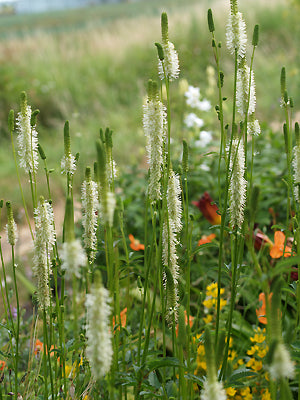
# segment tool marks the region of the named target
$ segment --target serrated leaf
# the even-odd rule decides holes
[[[248,377],[253,377],[258,375],[257,373],[251,370],[247,369],[242,369],[244,370],[238,370],[234,371],[230,377],[229,376],[228,385],[230,386],[235,382]]]

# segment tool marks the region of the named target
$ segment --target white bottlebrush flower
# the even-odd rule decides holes
[[[185,124],[187,128],[199,128],[203,127],[204,123],[203,119],[199,118],[195,113],[191,113],[187,115],[184,120],[184,124]]]
[[[153,96],[148,96],[147,102],[144,104],[143,123],[144,132],[147,140],[147,147],[146,145],[149,167],[150,171],[148,192],[150,200],[154,202],[161,199],[161,185],[160,183],[162,171],[163,157],[163,145],[165,141],[167,124],[166,119],[166,111],[161,101],[159,100],[157,95]]]
[[[184,95],[185,95],[186,99],[186,104],[191,107],[193,108],[197,108],[198,104],[200,101],[200,88],[189,85],[187,90]]]
[[[255,112],[256,102],[256,97],[254,75],[253,70],[251,73],[251,83],[250,80],[250,69],[247,65],[246,62],[242,62],[239,67],[237,73],[236,101],[237,109],[243,118],[245,118],[246,114],[252,114]],[[249,83],[250,85],[250,99],[249,96]]]
[[[261,128],[259,122],[254,116],[250,115],[249,118],[249,120],[247,126],[247,130],[250,135],[254,135],[256,136],[260,135],[261,131]]]
[[[226,33],[227,47],[233,56],[236,50],[239,59],[244,58],[246,51],[247,38],[246,31],[246,25],[240,12],[235,13],[231,13],[229,17],[228,23],[226,27]]]
[[[18,238],[18,235],[17,226],[14,219],[11,204],[9,201],[6,203],[7,211],[7,221],[8,221],[5,228],[7,234],[7,238],[8,242],[11,246],[15,246],[17,242]]]
[[[163,42],[162,46],[164,54],[164,59],[163,61],[159,60],[158,69],[160,79],[163,80],[165,76],[164,73],[164,68],[165,70],[166,76],[171,82],[179,77],[179,64],[177,51],[175,50],[174,45],[173,43],[167,40],[167,41]]]
[[[75,274],[76,277],[80,278],[80,267],[86,265],[87,259],[84,251],[79,240],[73,240],[69,242],[64,242],[62,248],[61,257],[62,263],[61,268],[69,275]]]
[[[170,173],[168,185],[167,200],[168,212],[168,216],[170,223],[170,228],[176,233],[181,231],[182,227],[182,223],[181,219],[182,213],[181,190],[179,178],[171,169]]]
[[[40,246],[45,245],[48,249],[49,253],[51,248],[55,243],[56,239],[56,235],[54,227],[54,218],[52,206],[50,203],[41,199],[37,207],[34,211],[34,217],[36,234],[35,241]]]
[[[105,218],[105,219],[108,223],[111,228],[113,226],[114,210],[115,212],[116,202],[115,196],[113,192],[108,191],[107,194],[107,215],[103,217]]]
[[[90,179],[88,179],[83,182],[81,191],[82,207],[82,224],[84,229],[83,238],[84,246],[88,253],[89,262],[94,261],[97,242],[96,232],[97,232],[98,217],[97,214],[99,208],[98,195],[98,187],[97,183]]]
[[[18,133],[17,141],[18,147],[18,152],[20,159],[20,166],[25,169],[25,172],[32,173],[37,171],[38,163],[38,141],[36,127],[31,127],[31,119],[32,111],[30,106],[24,105],[22,111],[18,113],[16,121],[16,125]]]
[[[76,169],[76,163],[75,156],[74,156],[70,153],[66,154],[65,153],[61,160],[61,173],[64,174],[68,174],[73,175]]]
[[[298,143],[295,147],[294,145],[293,154],[293,162],[292,160],[293,165],[294,173],[293,177],[294,179],[295,197],[298,202],[300,201],[299,195],[300,175],[300,146]]]
[[[244,146],[242,141],[237,138],[232,140],[232,149],[230,159],[230,170],[231,176],[229,189],[230,211],[230,215],[231,217],[230,222],[232,228],[236,227],[241,228],[244,220],[244,209],[246,200],[247,182],[244,177],[245,165],[245,161]]]
[[[272,361],[269,367],[269,372],[272,379],[277,380],[288,378],[293,378],[295,373],[294,369],[294,365],[291,360],[290,355],[288,351],[283,343],[278,343],[275,348]]]
[[[179,271],[178,258],[176,248],[178,244],[177,234],[181,231],[182,227],[181,217],[182,215],[181,190],[179,178],[171,169],[168,183],[167,196],[168,220],[164,222],[163,228],[162,241],[163,249],[162,256],[163,265],[169,269],[173,281],[172,285],[168,285],[168,275],[164,273],[164,284],[166,291],[166,308],[167,312],[166,317],[169,324],[177,321],[178,315],[178,279]],[[173,293],[167,293],[170,289]]]
[[[203,389],[200,396],[201,400],[226,400],[227,396],[222,384],[222,382],[218,382],[216,379],[212,381],[208,380],[204,381]]]
[[[99,287],[97,288],[92,288],[91,293],[86,295],[87,321],[86,332],[87,340],[86,355],[91,367],[92,374],[97,380],[109,372],[112,361],[113,353],[110,327],[109,326],[109,318],[111,312],[109,302],[110,304],[109,292],[103,287]]]
[[[39,305],[42,310],[47,309],[50,305],[49,277],[50,268],[49,267],[50,260],[49,259],[49,253],[45,243],[40,243],[35,240],[34,245],[33,270],[33,272],[37,280],[37,296]]]

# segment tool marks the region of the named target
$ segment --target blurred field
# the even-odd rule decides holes
[[[142,129],[142,106],[148,78],[156,78],[157,73],[155,41],[160,41],[160,15],[163,10],[168,11],[170,38],[178,50],[182,72],[180,78],[186,78],[189,83],[204,89],[207,84],[206,65],[214,65],[206,19],[207,8],[211,7],[214,13],[217,38],[223,40],[229,2],[225,0],[207,1],[153,0],[117,5],[104,5],[85,9],[41,15],[23,16],[8,16],[0,18],[0,126],[1,142],[0,153],[1,161],[0,178],[2,195],[15,201],[19,198],[7,131],[7,114],[12,107],[17,112],[19,93],[25,89],[32,107],[40,109],[38,128],[41,143],[47,155],[49,167],[55,169],[53,176],[56,183],[56,190],[60,191],[60,181],[59,164],[63,149],[63,126],[66,119],[70,121],[73,153],[80,151],[80,164],[83,168],[95,155],[94,141],[99,132],[99,128],[109,126],[114,132],[114,156],[121,170],[130,164],[144,164],[144,137]],[[255,23],[260,23],[261,38],[255,61],[255,73],[258,99],[257,114],[261,122],[273,123],[278,120],[273,111],[278,110],[280,93],[279,78],[281,68],[284,64],[287,68],[289,91],[294,98],[296,108],[300,103],[298,55],[298,45],[299,37],[295,14],[289,4],[283,0],[277,0],[272,2],[256,0],[250,3],[240,2],[240,8],[247,13],[248,35],[250,39]],[[173,133],[177,138],[182,136],[182,114],[174,112]],[[231,71],[232,65],[224,45],[223,69],[225,73],[225,84],[231,84],[226,79],[226,71]],[[174,84],[173,103],[180,102],[180,93]],[[84,171],[82,167],[76,178],[79,185]],[[213,94],[211,101],[216,102]],[[263,101],[259,100],[263,93]]]

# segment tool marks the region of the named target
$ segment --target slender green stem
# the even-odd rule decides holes
[[[15,292],[17,311],[17,322],[15,332],[15,339],[16,343],[15,354],[15,400],[17,400],[18,392],[18,374],[19,352],[19,341],[20,319],[20,312],[19,297],[17,284],[16,275],[15,255],[14,254],[14,247],[13,245],[11,249],[12,253],[12,257],[13,275],[14,282]]]

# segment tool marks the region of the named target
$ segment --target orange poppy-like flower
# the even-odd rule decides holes
[[[2,360],[0,360],[0,371],[3,371],[6,365],[6,362]]]
[[[38,338],[35,343],[35,347],[34,352],[35,355],[39,355],[43,350],[43,342],[41,342]]]
[[[259,301],[261,304],[261,306],[257,309],[256,310],[256,314],[260,323],[265,324],[267,324],[266,311],[265,293],[263,292],[262,291],[259,295]],[[273,293],[270,293],[269,298],[269,303],[270,303]]]
[[[133,249],[135,251],[144,250],[145,247],[143,243],[142,245],[139,240],[135,239],[133,235],[131,234],[129,234],[130,244],[131,249]]]
[[[189,314],[189,326],[192,327],[193,325],[194,317],[190,315]],[[186,310],[184,310],[185,320],[185,325],[187,325],[188,323],[187,314]],[[177,323],[176,330],[176,337],[178,337],[178,332],[179,326]]]
[[[124,327],[126,326],[127,316],[127,307],[126,307],[120,312],[121,326]],[[115,317],[113,317],[113,327],[115,327]],[[116,318],[117,324],[118,322],[119,316],[117,314]],[[116,329],[120,330],[120,326]]]
[[[218,212],[218,207],[213,201],[208,192],[205,192],[201,198],[197,201],[193,201],[192,204],[196,206],[202,213],[205,218],[213,225],[217,225],[221,224],[221,216]]]
[[[200,246],[204,244],[212,242],[212,241],[216,236],[215,234],[211,234],[207,236],[205,235],[204,234],[198,242],[198,246]]]
[[[274,235],[274,245],[271,246],[270,252],[270,256],[273,258],[278,258],[283,257],[281,256],[287,257],[291,256],[292,252],[292,251],[291,247],[283,245],[285,244],[285,235],[284,233],[280,231],[276,231]]]

